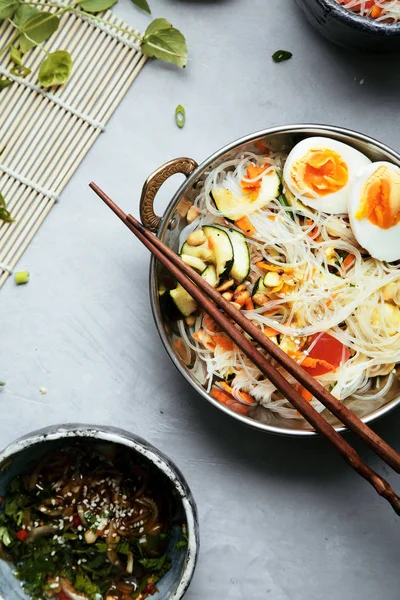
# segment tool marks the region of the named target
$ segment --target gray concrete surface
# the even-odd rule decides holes
[[[341,125],[365,132],[400,150],[399,119],[400,74],[396,57],[356,56],[327,44],[310,29],[291,0],[150,0],[154,15],[167,17],[187,34],[191,61],[185,71],[149,62],[66,189],[60,201],[19,264],[32,272],[30,285],[17,287],[10,280],[0,294],[0,378],[8,383],[0,393],[0,446],[39,426],[72,421],[111,424],[139,433],[167,453],[184,472],[198,502],[202,540],[201,557],[187,600],[251,599],[296,600],[399,600],[399,522],[388,505],[354,474],[322,439],[302,440],[273,437],[240,426],[197,397],[174,369],[158,339],[148,304],[148,254],[86,186],[93,179],[127,209],[136,214],[142,182],[153,169],[172,157],[188,155],[200,161],[225,143],[255,130],[282,123],[311,121]],[[395,448],[400,449],[399,433],[400,411],[375,426]],[[133,24],[144,27],[148,19],[126,0],[121,0],[116,11]],[[287,63],[274,65],[270,55],[280,48],[291,50],[295,56]],[[180,102],[187,111],[186,127],[179,131],[174,122],[174,108]],[[166,186],[156,204],[160,212],[178,183],[178,176]],[[361,454],[396,483],[396,477],[366,450]]]

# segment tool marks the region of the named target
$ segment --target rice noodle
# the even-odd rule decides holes
[[[396,23],[400,21],[400,0],[374,0],[373,2],[365,0],[337,0],[337,2],[347,9],[360,15],[360,16],[374,18],[377,22]]]

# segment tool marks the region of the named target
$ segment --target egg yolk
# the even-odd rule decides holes
[[[313,193],[309,197],[317,196],[322,197],[336,192],[342,189],[348,183],[348,169],[347,165],[339,154],[331,149],[322,148],[310,149],[305,156],[304,156],[293,165],[291,174],[293,182],[299,190],[310,189]]]
[[[373,224],[382,229],[388,229],[396,225],[400,220],[400,174],[395,170],[383,165],[377,168],[376,170],[365,182],[359,207],[354,217],[359,220],[366,218]]]

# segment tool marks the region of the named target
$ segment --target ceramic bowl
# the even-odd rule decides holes
[[[313,27],[327,39],[341,46],[360,51],[383,52],[395,51],[400,49],[400,24],[383,23],[367,17],[360,16],[346,9],[334,0],[295,0]]]
[[[199,548],[199,539],[197,513],[195,503],[189,488],[183,476],[174,464],[156,448],[141,438],[128,432],[113,427],[69,424],[61,426],[50,427],[33,432],[14,442],[0,453],[0,497],[5,497],[7,484],[19,474],[28,471],[30,465],[40,459],[46,453],[64,446],[70,440],[82,439],[87,443],[110,443],[124,446],[132,451],[133,460],[137,457],[160,477],[167,489],[171,491],[170,500],[174,521],[187,523],[188,544],[185,550],[175,551],[175,545],[181,533],[181,527],[173,527],[173,534],[168,550],[172,563],[172,568],[157,584],[158,592],[151,596],[152,600],[180,600],[186,593],[194,572]],[[26,600],[27,596],[22,591],[20,582],[13,575],[9,564],[0,560],[0,600]]]

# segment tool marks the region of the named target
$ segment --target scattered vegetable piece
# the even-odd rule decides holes
[[[284,50],[277,50],[272,56],[273,61],[277,63],[289,60],[292,56],[293,56],[291,52]]]
[[[23,529],[22,529],[18,531],[17,530],[16,535],[17,539],[22,542],[25,542],[29,535],[27,531]]]
[[[185,113],[185,108],[181,105],[180,104],[176,107],[175,112],[175,121],[179,128],[183,128],[184,127],[186,118]]]
[[[15,281],[17,285],[25,284],[29,282],[30,278],[30,273],[27,271],[21,271],[15,273]]]

